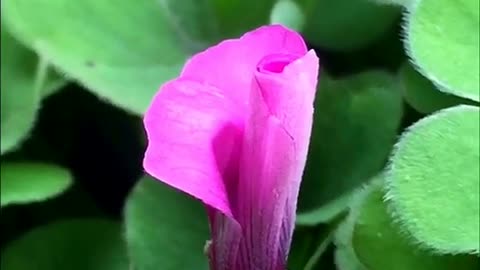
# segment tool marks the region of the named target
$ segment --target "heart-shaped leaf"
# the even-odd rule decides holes
[[[452,108],[446,109],[421,120],[412,126],[402,137],[393,155],[387,179],[388,183],[388,198],[396,217],[420,245],[445,253],[479,252],[480,226],[480,152],[479,132],[480,120],[480,111],[478,107],[461,105]]]
[[[208,225],[206,211],[199,202],[184,194],[170,188],[158,181],[149,177],[143,177],[134,189],[127,202],[125,216],[126,236],[129,250],[135,270],[154,270],[158,269],[175,270],[208,269],[207,258],[203,252],[204,245],[209,238]]]
[[[387,269],[394,270],[416,269],[429,270],[465,270],[474,269],[478,264],[478,258],[474,256],[460,255],[456,256],[450,255],[435,255],[425,250],[421,250],[407,238],[401,227],[394,223],[387,210],[387,206],[383,199],[384,195],[383,186],[383,178],[379,177],[372,182],[365,191],[367,194],[361,196],[353,205],[352,213],[355,217],[355,223],[352,237],[352,241],[355,253],[363,265],[369,270],[383,270]]]
[[[466,99],[437,90],[439,89],[430,81],[418,72],[409,64],[404,64],[401,68],[399,74],[402,85],[404,97],[409,104],[415,109],[420,112],[426,114],[446,108],[461,104],[471,104],[469,105],[479,104],[467,99]]]
[[[62,221],[42,226],[31,231],[24,235],[19,239],[15,241],[2,252],[1,268],[4,270],[31,270],[36,269],[63,270],[67,269],[72,270],[100,269],[105,270],[130,270],[125,246],[122,240],[121,227],[118,223],[111,221],[100,219],[75,219]]]
[[[478,101],[480,97],[480,26],[479,21],[480,5],[478,0],[421,0],[409,12],[406,29],[407,33],[406,48],[413,60],[420,68],[423,74],[439,86],[439,89],[452,94]]]
[[[177,74],[187,55],[183,48],[177,44],[177,38],[170,29],[170,23],[158,0],[142,0],[138,1],[120,0],[114,3],[92,0],[80,1],[58,0],[19,0],[2,2],[2,17],[19,40],[42,56],[50,60],[52,64],[71,77],[79,81],[93,92],[119,106],[139,114],[143,113],[161,84]]]
[[[386,33],[392,26],[395,20],[398,18],[400,9],[394,6],[379,5],[375,3],[365,0],[318,0],[314,1],[309,1],[310,5],[305,5],[305,11],[307,15],[307,20],[304,33],[309,41],[314,45],[330,49],[341,51],[350,51],[364,47],[368,45]]]
[[[325,75],[321,76],[318,93],[316,99],[314,121],[308,159],[300,194],[299,205],[298,224],[312,225],[327,221],[345,209],[349,199],[348,194],[382,169],[395,141],[396,133],[399,126],[402,114],[402,104],[401,93],[395,78],[386,73],[374,71],[360,74],[341,80],[332,80]]]
[[[72,183],[72,175],[65,169],[55,165],[38,163],[1,163],[1,168],[0,172],[1,176],[1,195],[0,199],[2,207],[11,204],[19,204],[35,202],[45,200],[60,194],[66,190]]]

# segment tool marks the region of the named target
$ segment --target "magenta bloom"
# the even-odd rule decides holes
[[[298,192],[306,160],[311,130],[319,61],[314,51],[308,51],[302,37],[298,34],[281,26],[276,25],[261,27],[244,35],[238,39],[226,40],[192,57],[186,64],[179,77],[163,85],[155,97],[144,118],[144,122],[148,137],[148,147],[145,154],[144,169],[155,178],[200,200],[206,205],[212,237],[208,250],[211,270],[284,270],[293,232]]]

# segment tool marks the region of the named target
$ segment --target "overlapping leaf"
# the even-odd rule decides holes
[[[402,114],[402,105],[401,94],[396,81],[393,77],[386,73],[373,71],[356,75],[339,81],[332,80],[326,76],[321,77],[315,107],[314,123],[308,159],[300,196],[299,207],[298,223],[311,225],[329,220],[345,208],[349,199],[349,193],[376,174],[384,165],[396,138],[396,134]]]
[[[199,201],[196,201],[187,195],[174,190],[156,180],[149,177],[144,177],[139,182],[128,199],[126,207],[125,218],[126,236],[128,247],[134,266],[134,270],[154,270],[158,269],[173,270],[208,269],[207,258],[203,252],[204,245],[209,238],[208,224],[205,210]]]
[[[351,51],[363,48],[378,39],[390,29],[393,25],[394,21],[398,18],[400,9],[394,6],[379,5],[367,0],[318,0],[314,1],[309,1],[310,5],[305,5],[307,17],[307,21],[304,32],[308,40],[314,45],[330,49],[341,51]]]
[[[28,50],[13,38],[2,22],[1,31],[1,95],[1,154],[12,150],[27,138],[29,133],[35,122],[37,111],[39,109],[41,97],[48,95],[59,88],[65,82],[59,76],[46,74],[43,82],[38,81],[38,61],[37,57],[33,52]]]
[[[394,223],[388,212],[386,203],[384,202],[383,179],[380,177],[372,182],[364,192],[368,193],[361,196],[360,200],[357,200],[353,206],[352,213],[355,219],[352,237],[352,243],[354,251],[358,258],[368,270],[383,270],[387,269],[396,270],[414,269],[431,270],[465,270],[474,269],[478,264],[478,258],[474,256],[461,255],[457,256],[447,255],[436,255],[429,251],[420,249],[418,245],[409,238],[408,234],[402,233],[402,227]]]
[[[106,270],[130,270],[130,268],[124,244],[122,240],[121,228],[120,224],[112,221],[101,219],[74,219],[55,222],[32,230],[15,241],[2,252],[1,268],[5,270],[27,270],[38,269],[61,270],[67,269],[72,270],[99,269]]]
[[[478,107],[462,105],[441,111],[416,123],[402,137],[391,160],[391,165],[388,175],[388,197],[396,216],[421,245],[444,253],[479,252],[480,226],[480,141],[480,111]]]
[[[419,73],[409,64],[404,64],[400,70],[399,75],[402,85],[404,97],[409,104],[419,112],[427,114],[446,108],[461,104],[477,104],[470,100],[458,97],[438,90],[438,88],[430,81]]]
[[[460,0],[456,1],[444,0],[421,0],[409,12],[407,19],[406,34],[407,32],[406,47],[414,62],[418,65],[425,76],[437,84],[442,91],[477,101],[480,101],[480,22],[480,5],[478,0]]]
[[[65,191],[72,183],[72,177],[69,171],[56,165],[52,165],[39,163],[6,163],[2,162],[1,167],[1,190],[1,207],[11,204],[19,204],[42,201],[55,196]]]

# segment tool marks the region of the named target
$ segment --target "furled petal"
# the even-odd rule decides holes
[[[243,118],[235,105],[217,88],[212,86],[185,79],[178,79],[163,85],[143,118],[148,140],[148,145],[144,160],[144,167],[147,172],[158,179],[201,200],[206,204],[228,216],[232,216],[224,180],[225,175],[237,175],[238,154],[242,133]]]
[[[264,100],[273,116],[277,117],[296,141],[300,139],[305,140],[299,144],[305,145],[308,143],[311,127],[305,122],[303,117],[307,117],[307,121],[313,117],[313,103],[316,91],[316,86],[318,78],[319,61],[314,51],[312,50],[305,55],[285,54],[275,54],[264,57],[258,66],[255,75],[256,85],[259,89]]]
[[[282,265],[277,264],[285,262],[277,257],[280,255],[278,251],[285,203],[289,193],[288,182],[292,177],[291,164],[295,162],[295,147],[293,139],[282,126],[279,120],[268,113],[267,108],[257,107],[252,114],[245,131],[239,185],[237,191],[241,197],[234,205],[234,212],[242,228],[243,237],[240,244],[240,249],[235,270],[246,269],[258,269],[271,270],[284,269]],[[253,91],[252,95],[258,94]]]
[[[314,51],[312,49],[304,56],[290,63],[285,63],[285,61],[278,61],[278,58],[270,56],[265,58],[259,65],[259,72],[257,72],[255,77],[261,92],[273,115],[279,118],[287,131],[295,139],[296,160],[294,169],[295,173],[294,180],[290,182],[290,193],[287,199],[282,228],[282,234],[280,242],[280,257],[284,259],[288,253],[288,249],[291,243],[291,238],[293,233],[298,194],[307,156],[313,119],[313,105],[317,87],[319,64],[319,60]],[[271,72],[275,70],[269,69],[275,63],[285,67],[279,73]]]
[[[208,209],[210,223],[212,235],[212,238],[209,244],[208,250],[208,254],[211,270],[235,270],[236,262],[238,255],[239,244],[241,239],[242,229],[239,223],[235,220],[226,216],[217,210],[215,209]]]
[[[181,75],[183,77],[207,82],[221,89],[225,90],[225,94],[239,104],[243,104],[249,101],[249,95],[252,79],[258,63],[265,55],[280,53],[286,53],[298,55],[303,55],[307,52],[307,48],[301,36],[297,33],[279,25],[271,25],[261,27],[245,34],[241,38],[226,40],[192,57],[186,64]]]
[[[271,270],[284,269],[293,230],[294,218],[298,191],[306,160],[313,118],[313,107],[318,71],[318,59],[313,51],[303,56],[284,54],[270,55],[260,62],[256,73],[251,96],[251,113],[245,127],[244,141],[240,166],[240,178],[237,192],[243,196],[233,204],[233,210],[243,230],[244,239],[240,242],[239,269],[260,269]]]

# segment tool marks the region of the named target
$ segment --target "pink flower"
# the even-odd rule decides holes
[[[192,57],[186,64],[179,77],[163,85],[145,115],[144,122],[149,141],[144,160],[144,169],[155,178],[200,200],[206,205],[212,236],[208,251],[211,270],[284,270],[294,227],[297,197],[307,155],[313,116],[313,106],[318,74],[318,59],[314,51],[308,51],[302,37],[297,33],[278,25],[264,26],[245,34],[241,38],[224,41]]]

